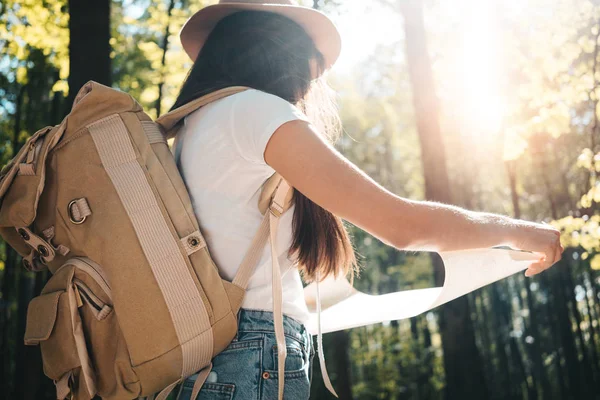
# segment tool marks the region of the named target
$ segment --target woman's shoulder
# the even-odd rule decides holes
[[[248,88],[248,89],[237,93],[231,96],[238,103],[246,103],[261,102],[278,103],[282,104],[284,103],[291,104],[282,98],[270,93],[266,92],[256,89],[252,88]]]
[[[186,119],[193,120],[200,118],[208,114],[236,111],[242,112],[246,110],[250,113],[258,107],[265,109],[275,109],[288,108],[297,109],[294,105],[275,95],[255,89],[251,88],[248,89],[213,101],[209,104],[196,110],[188,115]]]
[[[231,105],[235,110],[235,114],[249,114],[257,118],[264,117],[266,118],[284,115],[293,115],[298,119],[307,119],[306,115],[295,105],[276,95],[256,89],[251,88],[235,94],[231,96]]]
[[[280,97],[270,93],[257,89],[251,88],[246,89],[231,96],[236,97],[240,100],[254,100],[258,99],[266,101],[283,102],[291,104],[284,99]]]

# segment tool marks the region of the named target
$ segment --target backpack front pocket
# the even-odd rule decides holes
[[[31,300],[28,306],[26,328],[24,339],[26,345],[40,345],[43,363],[44,373],[53,380],[56,386],[58,399],[64,399],[75,388],[75,398],[82,399],[92,399],[96,393],[96,376],[90,360],[87,348],[81,319],[78,310],[81,301],[73,285],[75,266],[68,268],[60,268],[48,282],[40,295]]]
[[[68,260],[59,268],[47,283],[41,294],[30,302],[27,313],[27,322],[24,340],[26,345],[40,345],[43,362],[44,373],[56,383],[57,399],[63,399],[71,393],[75,399],[92,399],[96,394],[104,398],[136,398],[139,391],[138,379],[131,367],[129,354],[123,345],[122,334],[114,311],[110,285],[101,267],[88,258],[78,257]]]

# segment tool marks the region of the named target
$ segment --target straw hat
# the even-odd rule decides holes
[[[221,19],[236,12],[248,10],[272,12],[282,15],[294,21],[304,28],[307,33],[312,39],[320,53],[324,56],[326,69],[330,68],[336,61],[341,51],[341,37],[334,23],[324,14],[311,8],[299,6],[294,0],[259,0],[222,0],[217,4],[205,7],[189,18],[183,26],[180,32],[180,39],[184,49],[190,58],[194,61],[212,30]]]

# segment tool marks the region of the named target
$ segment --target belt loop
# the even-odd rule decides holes
[[[239,336],[238,338],[239,333],[241,318],[242,311],[243,309],[241,307],[237,314],[236,319],[237,317],[237,329],[233,340],[235,341],[239,340]]]

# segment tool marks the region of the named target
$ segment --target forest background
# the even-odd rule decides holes
[[[371,0],[305,0],[304,5],[321,9],[334,19],[343,33],[344,49],[340,63],[328,76],[336,90],[345,133],[336,146],[343,154],[381,184],[398,195],[414,199],[427,199],[554,225],[562,230],[563,259],[550,270],[529,279],[519,273],[417,317],[325,335],[326,357],[333,382],[342,399],[600,399],[600,177],[600,84],[600,2],[596,0]],[[90,78],[132,94],[152,117],[168,111],[190,64],[176,37],[184,21],[196,10],[215,1],[169,0],[1,0],[0,5],[0,164],[5,165],[30,135],[42,127],[59,123],[69,110],[74,94]],[[22,344],[27,305],[49,279],[48,272],[26,272],[16,252],[0,243],[0,399],[54,399],[54,384],[43,375],[39,348]],[[397,251],[355,227],[351,229],[363,269],[356,287],[374,294],[442,285],[443,269],[435,254]],[[331,398],[323,385],[315,362],[311,399]]]

